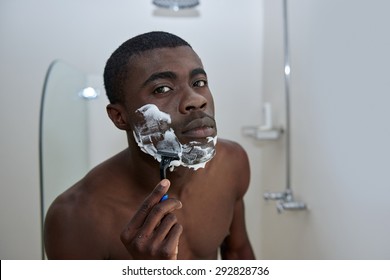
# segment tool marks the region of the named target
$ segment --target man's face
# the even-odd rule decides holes
[[[183,47],[157,49],[145,52],[131,59],[131,73],[128,78],[125,88],[126,95],[125,100],[130,122],[137,133],[141,134],[138,140],[145,136],[149,137],[150,133],[155,133],[152,140],[154,147],[167,144],[156,143],[163,138],[167,139],[171,135],[165,134],[168,130],[173,131],[177,141],[188,149],[193,149],[193,144],[209,146],[211,141],[215,143],[217,131],[214,119],[214,105],[212,96],[208,86],[207,77],[200,59],[191,48]],[[149,120],[154,118],[154,124]],[[148,121],[145,114],[149,115]]]

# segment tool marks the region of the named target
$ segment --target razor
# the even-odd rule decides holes
[[[177,153],[170,152],[166,151],[158,151],[158,155],[159,153],[161,157],[160,166],[160,178],[161,180],[166,179],[166,171],[173,160],[178,160],[180,159]],[[165,200],[168,198],[168,194],[166,194],[161,198],[160,202]]]

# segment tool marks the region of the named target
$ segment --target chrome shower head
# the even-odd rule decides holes
[[[153,4],[159,7],[164,8],[173,9],[171,10],[177,11],[183,9],[192,8],[200,4],[198,0],[153,0]]]

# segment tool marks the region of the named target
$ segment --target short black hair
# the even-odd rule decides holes
[[[128,64],[131,57],[146,51],[161,48],[172,48],[182,46],[187,46],[192,48],[185,40],[171,33],[160,31],[154,31],[142,34],[141,34],[126,41],[115,50],[107,61],[104,71],[104,84],[107,96],[111,104],[122,102],[124,101],[123,87],[130,70]]]

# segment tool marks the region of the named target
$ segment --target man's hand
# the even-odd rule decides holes
[[[170,180],[164,179],[158,184],[152,192],[143,202],[126,227],[121,234],[120,239],[134,259],[177,259],[179,238],[182,232],[182,226],[177,223],[176,215],[172,213],[175,209],[179,209],[183,206],[179,200],[171,198],[161,202],[160,201],[164,194],[168,191],[170,184]]]

